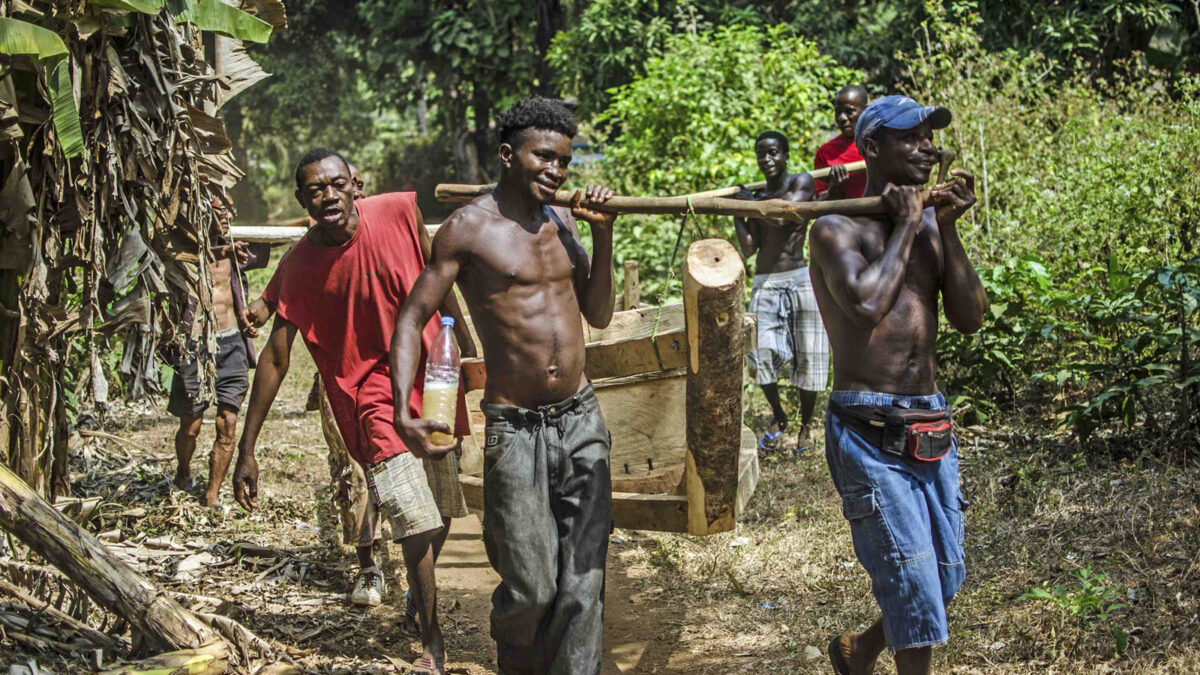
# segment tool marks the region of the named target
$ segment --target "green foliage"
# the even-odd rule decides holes
[[[192,23],[201,30],[231,37],[240,40],[263,44],[267,42],[272,32],[272,27],[267,23],[250,14],[220,0],[179,0],[183,10],[176,14],[176,21]]]
[[[606,171],[623,178],[621,186],[625,190],[661,193],[696,191],[739,181],[750,182],[758,178],[751,143],[760,132],[773,128],[792,138],[792,165],[805,168],[831,121],[831,101],[837,88],[861,78],[861,73],[837,65],[811,42],[792,36],[784,25],[762,29],[736,25],[694,35],[672,36],[663,55],[649,59],[645,75],[615,92],[612,105],[599,117],[599,124],[618,136],[606,147]]]
[[[82,156],[84,145],[77,104],[72,84],[69,52],[61,37],[52,31],[32,23],[7,17],[0,17],[0,53],[11,55],[27,55],[39,60],[44,67],[55,129],[65,157],[72,158]]]
[[[28,22],[8,17],[0,17],[0,53],[11,55],[30,55],[40,60],[68,55],[67,48],[61,37],[52,31]]]
[[[612,105],[599,116],[598,125],[614,139],[606,146],[601,178],[624,194],[680,194],[760,179],[752,151],[752,140],[762,131],[777,129],[792,139],[791,165],[795,171],[809,167],[815,148],[828,134],[822,130],[831,125],[831,101],[837,88],[862,77],[858,72],[837,65],[810,42],[792,35],[784,25],[762,28],[740,25],[693,34],[674,35],[668,40],[664,52],[645,63],[645,74],[613,92]],[[678,219],[639,217],[625,219],[616,242],[618,259],[638,259],[644,284],[650,294],[661,292],[668,275],[667,267],[679,227]],[[686,233],[684,245],[695,235],[725,236],[729,220],[704,217]]]
[[[648,58],[661,53],[669,37],[679,30],[679,24],[693,13],[695,2],[663,0],[594,0],[582,14],[578,25],[557,35],[548,58],[557,74],[557,81],[564,90],[578,97],[583,113],[589,114],[601,111],[607,106],[612,88],[628,84],[643,72],[643,67]]]
[[[1070,578],[1076,582],[1076,587],[1057,585],[1050,589],[1046,585],[1035,587],[1018,598],[1023,601],[1038,600],[1047,602],[1063,613],[1077,619],[1081,629],[1096,624],[1106,627],[1113,637],[1115,652],[1123,655],[1128,645],[1128,633],[1115,622],[1113,614],[1125,609],[1120,591],[1110,585],[1107,575],[1096,572],[1089,565],[1075,571]]]
[[[1058,411],[1058,421],[1085,438],[1101,426],[1119,423],[1128,428],[1143,422],[1160,433],[1176,427],[1181,433],[1196,412],[1195,341],[1179,339],[1198,330],[1194,291],[1195,224],[1200,218],[1200,174],[1194,170],[1194,147],[1200,147],[1200,101],[1195,84],[1184,78],[1173,88],[1164,86],[1164,74],[1134,65],[1114,70],[1120,76],[1108,83],[1078,77],[1054,82],[1048,76],[1058,65],[1040,54],[985,50],[981,36],[982,21],[973,2],[954,3],[948,11],[929,1],[929,37],[917,54],[908,56],[915,97],[950,107],[956,120],[936,141],[957,151],[961,164],[975,171],[980,202],[960,226],[991,301],[991,322],[971,337],[945,330],[939,341],[939,356],[948,389],[984,419],[1002,406],[1011,411],[1024,402],[1051,402],[1037,409]]]

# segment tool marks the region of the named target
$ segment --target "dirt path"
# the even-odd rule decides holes
[[[105,512],[118,515],[93,523],[100,529],[119,528],[123,545],[135,551],[141,538],[168,536],[197,550],[211,549],[216,559],[208,568],[184,576],[177,573],[178,560],[142,559],[144,570],[178,591],[230,600],[221,610],[282,645],[305,667],[320,673],[395,672],[387,657],[409,661],[419,654],[419,643],[398,625],[404,593],[403,571],[394,545],[380,563],[389,575],[389,592],[384,605],[365,612],[345,602],[356,567],[351,548],[337,545],[329,538],[338,530],[328,500],[326,452],[316,413],[302,412],[314,366],[302,348],[294,353],[292,368],[263,430],[259,452],[262,473],[259,511],[246,515],[234,506],[229,484],[224,487],[221,509],[204,509],[192,495],[170,490],[175,422],[162,408],[147,405],[115,412],[104,422],[105,431],[130,441],[124,445],[90,437],[77,471],[77,494],[97,494],[120,505]],[[652,570],[633,551],[640,546],[630,532],[614,537],[609,567],[603,673],[644,672],[690,672],[688,653],[675,654],[680,622],[666,605],[656,601],[663,589],[644,589]],[[495,650],[488,633],[489,598],[499,579],[487,562],[477,516],[456,520],[438,565],[439,600],[451,672],[479,675],[495,672]],[[199,486],[205,485],[213,425],[206,422],[192,467]],[[235,564],[238,541],[271,550],[258,559],[242,554],[252,564]],[[129,452],[130,460],[109,463]]]
[[[947,673],[1200,673],[1200,574],[1195,555],[1200,546],[1200,468],[1144,460],[1139,464],[1079,455],[1071,446],[1015,434],[964,430],[963,489],[970,501],[967,538],[968,581],[951,607],[951,643],[935,650],[935,670]],[[171,491],[174,423],[159,404],[113,411],[101,425],[106,433],[126,440],[75,439],[72,450],[76,495],[101,495],[105,503],[88,528],[115,536],[124,555],[198,609],[229,614],[280,646],[310,673],[393,673],[420,653],[417,639],[400,628],[404,586],[394,554],[381,562],[391,583],[386,604],[366,612],[345,602],[356,568],[352,549],[336,544],[324,444],[316,414],[303,412],[313,368],[302,347],[260,438],[260,507],[253,515],[236,510],[227,484],[221,509],[205,509],[192,495]],[[704,538],[618,530],[610,540],[603,673],[829,673],[821,647],[839,630],[864,626],[877,613],[865,575],[855,560],[839,501],[818,452],[794,462],[765,457],[759,489],[735,532]],[[488,632],[489,596],[497,581],[485,558],[477,518],[457,520],[439,566],[439,608],[453,674],[468,675],[495,673],[495,654]],[[1098,601],[1121,603],[1108,619],[1078,617],[1073,608]],[[213,426],[206,423],[193,471],[202,485]],[[31,656],[0,636],[0,663],[26,663]],[[1061,600],[1032,602],[1020,597],[1032,587],[1061,588]],[[1112,625],[1128,632],[1126,653],[1114,652]],[[1084,569],[1101,574],[1102,587],[1081,585],[1078,574]],[[150,537],[174,541],[175,550],[147,550]],[[82,672],[77,663],[54,668],[55,672]],[[877,672],[895,672],[883,659]]]

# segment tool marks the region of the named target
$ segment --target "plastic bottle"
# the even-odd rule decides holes
[[[422,419],[441,422],[453,429],[455,425],[460,367],[459,349],[453,331],[454,321],[453,317],[442,317],[440,330],[431,347],[426,365],[422,409]],[[430,439],[434,445],[445,445],[453,443],[453,436],[440,432],[433,432]]]

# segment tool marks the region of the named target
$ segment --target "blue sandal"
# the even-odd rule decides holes
[[[765,452],[774,452],[778,450],[778,443],[784,432],[783,430],[779,430],[773,433],[768,430],[759,438],[758,447]]]

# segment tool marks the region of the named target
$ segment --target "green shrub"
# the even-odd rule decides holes
[[[613,91],[612,104],[598,118],[599,129],[614,139],[606,146],[601,178],[624,194],[681,194],[761,179],[752,152],[752,140],[763,131],[775,129],[790,137],[792,170],[807,169],[817,146],[829,136],[823,130],[832,125],[831,100],[840,86],[861,80],[861,73],[837,65],[808,41],[791,35],[787,26],[760,28],[737,24],[699,33],[670,36],[662,53],[646,62],[644,75]],[[616,240],[617,260],[638,259],[645,290],[650,297],[666,290],[667,267],[680,225],[679,218],[626,217]],[[727,218],[700,217],[686,232],[682,247],[697,236],[732,236],[731,220]]]

